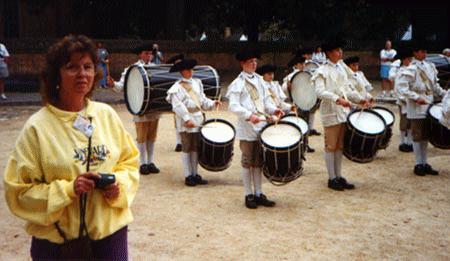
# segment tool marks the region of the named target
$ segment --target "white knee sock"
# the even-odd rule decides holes
[[[309,123],[308,121],[309,128],[310,130],[315,128],[313,127],[314,123],[314,118],[315,112],[312,113],[310,113],[309,118]]]
[[[416,165],[421,164],[423,164],[422,154],[422,150],[420,142],[413,142],[413,149],[415,156],[416,161]]]
[[[143,165],[143,164],[147,164],[147,147],[146,142],[142,143],[137,143],[137,147],[139,151],[140,164]]]
[[[409,130],[407,130],[407,144],[410,145],[413,143],[412,136],[412,132],[409,128]]]
[[[400,131],[401,138],[400,140],[400,144],[407,144],[407,132],[405,131]]]
[[[182,152],[181,155],[183,167],[183,172],[185,177],[187,177],[191,175],[191,167],[190,154],[188,153]]]
[[[261,168],[252,168],[253,182],[255,194],[256,196],[260,196],[262,193],[262,179]]]
[[[343,152],[341,150],[334,152],[334,164],[335,174],[337,177],[341,177],[342,167],[342,160]]]
[[[428,141],[421,141],[420,144],[421,146],[422,160],[423,163],[421,164],[427,164],[427,153]]]
[[[253,194],[251,186],[251,173],[249,168],[243,168],[242,171],[242,176],[245,193],[246,197],[248,195]]]
[[[150,141],[148,141],[146,142],[147,146],[147,162],[146,162],[147,164],[155,162],[154,161],[154,142]]]
[[[191,152],[189,153],[190,155],[191,169],[192,173],[190,174],[194,175],[198,174],[198,153],[196,152]]]
[[[335,169],[334,161],[335,163],[334,154],[335,156],[334,152],[325,152],[325,160],[328,173],[329,177],[329,179],[333,179],[336,178]]]
[[[176,144],[181,144],[181,137],[179,132],[177,130],[176,132]]]

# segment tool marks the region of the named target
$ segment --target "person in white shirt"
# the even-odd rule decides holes
[[[4,44],[0,43],[0,99],[5,100],[7,99],[5,92],[4,79],[6,79],[9,75],[8,67],[8,63],[10,58],[10,55]]]
[[[441,121],[440,122],[449,129],[450,129],[450,93],[448,90],[447,93],[444,97],[442,101],[442,108],[443,116]]]
[[[325,53],[322,52],[322,48],[319,46],[318,45],[315,49],[314,53],[312,55],[312,60],[317,63],[320,64],[324,64],[326,61],[326,57]]]
[[[307,116],[309,129],[308,134],[312,136],[319,136],[322,134],[314,128],[314,124],[315,114],[316,110],[320,107],[314,106],[309,112]],[[311,63],[316,64],[316,62],[312,60],[313,52],[313,50],[309,48],[305,48],[298,51],[298,53],[302,55],[305,59],[305,70],[309,70],[312,74],[315,70],[316,69],[307,69],[310,62]],[[315,150],[309,147],[309,144],[306,151],[310,152],[314,152]]]
[[[242,175],[245,191],[245,204],[247,208],[255,209],[259,205],[273,207],[276,203],[266,198],[262,191],[262,179],[261,170],[263,162],[262,157],[261,146],[258,141],[258,135],[262,128],[266,125],[266,121],[272,119],[273,115],[280,117],[284,114],[273,102],[268,90],[263,84],[263,79],[255,71],[257,67],[257,61],[260,56],[259,51],[248,47],[243,49],[236,54],[236,58],[240,63],[242,71],[239,75],[228,87],[227,96],[229,100],[229,110],[237,115],[238,119],[236,131],[236,138],[240,140],[240,148],[242,152],[241,160],[242,170]],[[251,181],[253,180],[253,191]]]
[[[172,104],[172,109],[175,113],[176,117],[176,122],[181,136],[182,150],[181,154],[185,179],[185,185],[189,186],[204,185],[209,183],[204,179],[198,174],[198,158],[199,128],[204,120],[203,110],[211,110],[216,106],[220,106],[220,101],[214,101],[206,97],[203,90],[203,85],[200,79],[192,78],[193,74],[193,69],[196,65],[197,61],[193,59],[183,59],[172,66],[169,72],[180,72],[182,79],[175,82],[167,92],[166,100]]]
[[[349,75],[349,80],[352,85],[356,91],[358,91],[362,99],[368,100],[372,102],[373,102],[373,98],[371,94],[370,93],[373,89],[372,85],[371,84],[367,79],[362,71],[359,70],[359,62],[360,58],[357,56],[352,56],[345,59],[344,58],[344,63],[351,69],[351,73]]]
[[[151,173],[159,173],[160,171],[154,162],[154,148],[157,136],[157,131],[160,113],[150,112],[140,116],[134,116],[133,120],[135,123],[137,138],[136,137],[137,144],[140,154],[140,173],[143,175],[147,175]],[[145,44],[138,47],[136,50],[139,60],[133,65],[146,66],[154,66],[155,64],[151,63],[153,46],[149,44]],[[124,90],[125,78],[126,73],[128,70],[128,66],[123,72],[119,81],[115,81],[111,76],[108,76],[108,87],[113,88],[114,91],[121,92]]]
[[[347,182],[345,178],[341,175],[344,139],[344,134],[348,113],[350,112],[351,102],[364,106],[368,106],[369,101],[361,97],[357,91],[353,89],[348,78],[348,72],[342,60],[341,40],[333,40],[322,46],[328,58],[327,62],[316,70],[312,76],[312,80],[316,88],[316,94],[322,101],[320,108],[322,122],[324,127],[325,159],[327,169],[329,177],[327,186],[331,189],[341,191],[345,189],[354,189],[354,185]]]
[[[275,72],[278,68],[275,66],[270,64],[266,64],[256,69],[256,73],[262,76],[264,85],[268,90],[273,101],[276,106],[282,110],[286,114],[292,110],[296,107],[286,102],[287,98],[280,85],[278,81],[274,80]]]
[[[289,94],[291,86],[291,81],[293,76],[298,72],[304,70],[305,58],[300,55],[295,55],[288,63],[288,68],[292,68],[292,72],[290,72],[287,76],[283,78],[282,89],[285,93],[285,94]]]
[[[428,141],[430,137],[430,124],[427,115],[427,109],[433,102],[435,97],[443,97],[446,93],[438,83],[437,72],[435,65],[426,61],[427,51],[426,44],[418,41],[413,45],[412,52],[414,58],[409,68],[396,78],[396,84],[400,94],[406,98],[407,106],[407,118],[410,119],[413,141],[413,146],[416,162],[414,169],[414,174],[420,176],[424,176],[428,174],[438,176],[439,172],[431,167],[428,163],[427,153]]]
[[[385,41],[385,49],[381,50],[380,53],[380,74],[382,81],[382,97],[386,97],[388,94],[390,97],[394,97],[393,86],[391,82],[390,80],[389,82],[389,72],[393,61],[395,60],[396,50],[392,49],[392,44],[390,40]]]

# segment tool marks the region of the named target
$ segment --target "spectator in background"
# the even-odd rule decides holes
[[[442,53],[443,53],[443,54],[447,59],[448,60],[450,61],[450,48],[445,48]]]
[[[101,42],[98,42],[97,45],[97,51],[99,58],[99,67],[101,68],[103,76],[102,77],[100,80],[99,84],[101,88],[107,88],[107,78],[109,74],[109,70],[108,67],[109,61],[108,57],[109,55],[107,51],[103,46]]]
[[[397,54],[396,50],[392,49],[392,44],[390,40],[385,41],[385,49],[381,50],[380,53],[380,65],[381,63],[380,71],[380,75],[382,79],[382,85],[381,83],[382,91],[381,97],[387,97],[388,94],[390,97],[394,97],[393,85],[391,81],[389,79],[389,73],[392,63],[395,59],[396,54]]]
[[[326,61],[326,56],[324,52],[322,52],[322,48],[319,46],[318,45],[315,49],[314,53],[312,55],[312,61],[313,61],[320,64],[324,64]]]
[[[9,76],[8,65],[10,55],[4,44],[0,43],[0,99],[5,100],[7,99],[5,92],[4,79],[5,79]]]
[[[159,45],[155,43],[153,45],[152,54],[153,52],[153,57],[152,62],[155,64],[162,64],[163,62],[164,61],[162,52],[159,49]]]

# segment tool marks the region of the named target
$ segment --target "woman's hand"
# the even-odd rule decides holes
[[[120,190],[117,182],[113,184],[111,184],[107,186],[103,189],[103,194],[105,198],[109,200],[113,200],[117,199],[120,193]]]
[[[95,189],[95,183],[94,179],[99,179],[100,177],[99,175],[95,173],[90,172],[88,173],[84,173],[80,175],[75,179],[74,186],[74,190],[76,195],[79,196],[83,193],[86,193],[91,191]]]

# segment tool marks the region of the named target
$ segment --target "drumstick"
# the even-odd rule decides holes
[[[217,122],[219,110],[220,105],[217,105],[216,108],[215,113],[216,111],[216,117],[214,121]],[[221,98],[221,95],[223,94],[220,93],[217,100],[218,101],[220,102]]]

